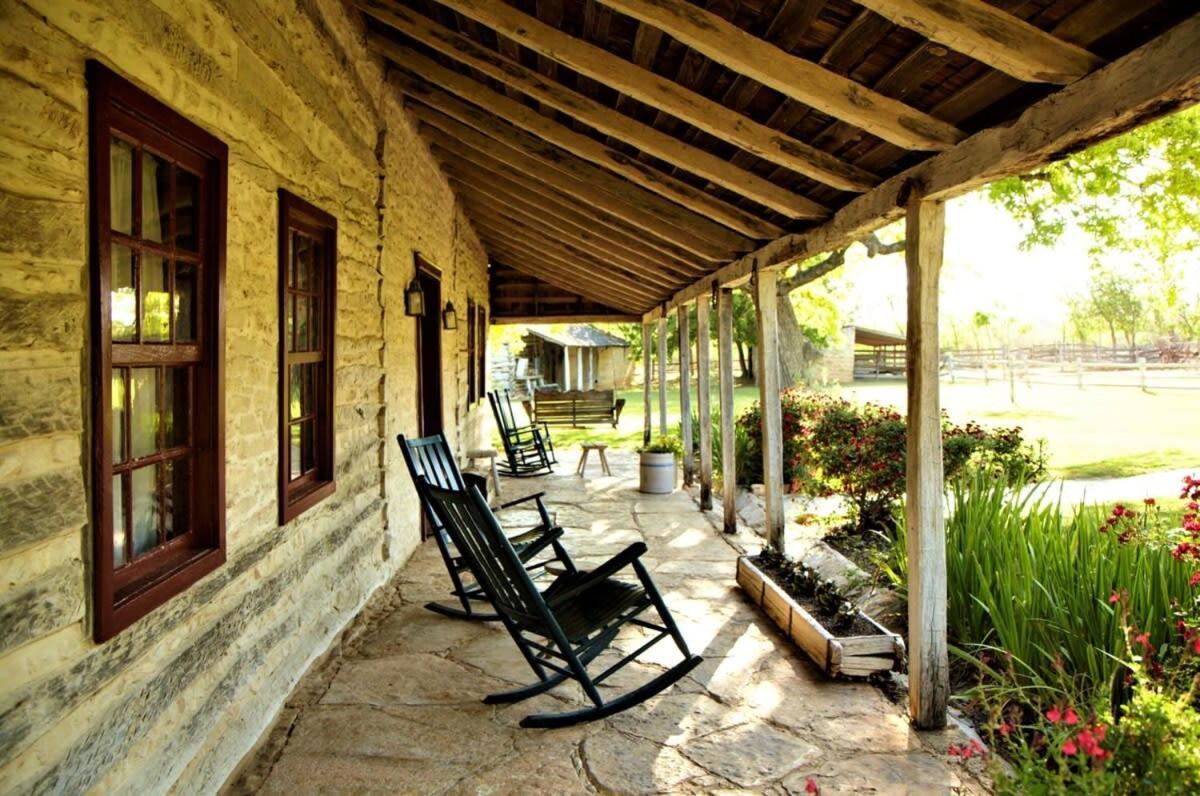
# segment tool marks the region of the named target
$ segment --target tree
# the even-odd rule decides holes
[[[1025,228],[1024,248],[1054,245],[1069,228],[1079,229],[1089,237],[1092,256],[1098,262],[1138,262],[1138,280],[1148,287],[1137,320],[1150,319],[1159,334],[1194,333],[1193,309],[1184,291],[1191,287],[1179,276],[1194,267],[1200,243],[1200,109],[1192,109],[1164,118],[1029,174],[997,181],[987,188],[989,198],[1010,212]],[[1126,312],[1133,309],[1123,285],[1110,282],[1093,284],[1105,301],[1124,302]],[[1115,321],[1108,327],[1114,342],[1117,330],[1130,337]]]
[[[821,300],[815,293],[801,293],[799,302],[793,301],[793,294],[843,265],[851,244],[819,257],[798,263],[788,268],[778,282],[777,308],[779,321],[779,338],[781,381],[784,386],[794,385],[801,379],[816,348],[827,345],[831,336],[830,330],[814,324],[811,316],[804,318],[796,305],[810,309]],[[886,242],[874,232],[857,242],[865,247],[869,258],[904,251],[904,239]],[[830,301],[825,319],[832,318],[836,324],[836,308]]]
[[[1128,278],[1097,267],[1093,272],[1092,281],[1089,290],[1089,303],[1092,314],[1108,327],[1113,348],[1117,347],[1117,331],[1121,332],[1127,344],[1131,347],[1135,345],[1138,328],[1144,312],[1142,304],[1133,281]]]

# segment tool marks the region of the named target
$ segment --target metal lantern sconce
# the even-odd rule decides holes
[[[443,328],[446,330],[457,330],[457,314],[452,301],[447,301],[443,311]]]
[[[425,298],[418,279],[415,275],[405,291],[405,307],[407,316],[420,316],[424,315],[425,309]]]

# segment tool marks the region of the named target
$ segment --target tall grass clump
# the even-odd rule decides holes
[[[977,662],[1005,658],[1018,687],[1029,690],[1025,698],[1036,702],[1038,688],[1094,696],[1110,686],[1126,646],[1121,607],[1134,617],[1155,649],[1172,639],[1174,623],[1173,608],[1189,598],[1192,567],[1176,558],[1168,545],[1132,543],[1123,535],[1106,532],[1105,513],[1098,507],[1083,506],[1068,512],[1043,488],[1018,491],[987,472],[966,472],[948,488],[947,551],[948,633],[959,655]],[[895,541],[889,557],[888,572],[902,589],[907,582],[906,526],[899,511]]]

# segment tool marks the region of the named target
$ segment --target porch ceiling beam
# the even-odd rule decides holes
[[[626,258],[608,250],[593,236],[578,236],[566,234],[542,223],[535,217],[528,216],[514,209],[474,196],[466,196],[464,202],[475,217],[485,217],[508,227],[512,231],[518,231],[535,240],[541,240],[583,260],[589,260],[600,266],[610,268],[617,273],[621,273],[634,280],[669,292],[687,280],[665,272],[650,263]]]
[[[575,314],[567,313],[540,315],[516,315],[512,316],[498,315],[492,317],[491,322],[495,325],[519,325],[561,323],[639,323],[642,317],[638,314],[613,312],[613,314]]]
[[[491,254],[518,271],[534,276],[560,289],[571,291],[589,298],[626,311],[633,311],[646,305],[629,294],[605,284],[586,279],[577,279],[569,268],[554,260],[531,250],[518,243],[513,243],[498,235],[491,235],[486,240],[486,246]]]
[[[828,208],[691,145],[667,135],[509,61],[459,35],[442,29],[456,43],[449,55],[495,79],[505,76],[531,97],[570,115],[647,153],[793,218],[824,218],[830,214]],[[447,68],[413,50],[376,35],[370,38],[373,47],[394,63],[417,74],[434,85],[482,107],[513,124],[594,163],[625,176],[631,181],[752,237],[767,238],[780,234],[778,227],[655,168],[571,129],[470,77]],[[880,181],[872,178],[856,188],[862,191]],[[855,190],[842,178],[836,187]],[[438,108],[435,97],[422,100]],[[562,97],[552,104],[552,97]]]
[[[1190,17],[1142,47],[1032,105],[1013,123],[981,131],[951,150],[932,157],[882,183],[879,187],[851,201],[829,220],[802,233],[782,237],[734,261],[675,295],[665,307],[693,299],[717,285],[731,285],[746,279],[754,270],[785,267],[797,261],[844,246],[902,217],[906,200],[913,186],[920,186],[925,197],[943,201],[1000,178],[1026,173],[1075,152],[1200,101],[1200,27],[1200,14]]]
[[[637,277],[610,263],[601,262],[572,246],[538,237],[537,233],[518,226],[510,221],[472,207],[469,213],[475,225],[487,230],[490,236],[537,254],[545,260],[563,265],[582,279],[626,293],[631,297],[651,302],[656,301],[666,289],[651,287]]]
[[[871,89],[817,64],[789,53],[747,32],[717,15],[694,5],[686,0],[598,0],[604,4],[645,24],[652,25],[707,57],[795,100],[866,131],[900,147],[916,150],[938,150],[947,148],[962,140],[966,135],[954,126]],[[439,0],[455,6],[468,0]]]
[[[512,242],[500,234],[493,234],[489,231],[486,236],[482,233],[486,248],[515,269],[537,277],[561,289],[573,291],[588,298],[629,312],[642,311],[649,303],[644,300],[639,300],[631,293],[579,275],[578,265],[564,264],[554,258],[537,252],[518,242]]]
[[[780,131],[759,123],[681,85],[548,25],[505,4],[486,0],[438,0],[442,4],[485,25],[529,48],[568,66],[581,74],[684,121],[764,159],[800,172],[810,169],[817,160],[819,150]],[[925,136],[904,128],[906,141],[917,140],[923,148],[944,148],[961,139],[962,134],[950,125],[945,125],[941,136]],[[870,91],[857,84],[853,84],[860,93]],[[839,168],[827,158],[825,162],[829,168]],[[889,126],[895,126],[895,120],[888,119]],[[813,66],[821,73],[827,70]]]
[[[431,147],[448,177],[459,182],[465,188],[507,200],[514,200],[522,206],[573,227],[601,233],[611,242],[647,259],[672,263],[680,273],[687,272],[693,279],[706,271],[684,252],[668,243],[647,237],[646,233],[632,228],[614,217],[591,208],[578,209],[578,202],[560,192],[505,169],[504,165],[478,152],[471,160],[452,153],[435,143]]]
[[[463,145],[485,153],[534,179],[548,184],[580,200],[618,216],[633,225],[667,239],[695,255],[710,260],[727,260],[732,253],[753,248],[753,240],[736,234],[625,180],[548,145],[527,146],[528,142],[515,140],[502,142],[428,107],[410,102],[409,109],[429,128],[437,129],[434,139],[450,138]]]
[[[887,19],[1023,81],[1068,84],[1104,65],[1104,60],[1083,48],[1058,38],[1017,17],[980,0],[856,0],[860,4]]]
[[[449,162],[444,162],[442,167],[456,193],[463,195],[470,194],[472,198],[493,206],[512,208],[523,216],[536,218],[556,233],[563,233],[591,240],[600,234],[605,246],[626,258],[633,258],[640,263],[660,263],[662,268],[686,281],[696,278],[700,273],[696,269],[687,267],[657,252],[639,246],[636,241],[619,239],[612,231],[597,232],[595,227],[565,219],[547,210],[545,206],[527,201],[527,195],[517,194],[499,187],[464,170]]]
[[[463,197],[466,204],[504,219],[556,242],[570,246],[592,256],[602,263],[611,263],[629,273],[665,289],[672,290],[681,284],[686,284],[690,279],[647,259],[631,256],[616,248],[608,245],[607,241],[589,232],[580,230],[564,230],[514,205],[479,194],[468,192]]]

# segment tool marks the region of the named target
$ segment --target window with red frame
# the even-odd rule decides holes
[[[223,301],[227,148],[222,142],[100,64],[88,62],[93,377],[95,638],[105,641],[224,562],[224,457],[222,381]]]
[[[279,193],[280,398],[279,439],[279,523],[287,523],[335,492],[333,394],[337,219],[282,188]]]

